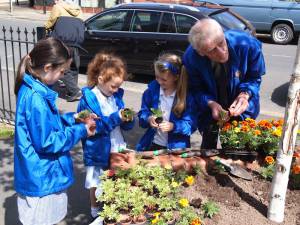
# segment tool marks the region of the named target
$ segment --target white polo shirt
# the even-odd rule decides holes
[[[163,120],[165,121],[169,121],[170,116],[176,93],[176,91],[175,91],[170,95],[166,96],[162,88],[160,88],[159,103],[159,107],[163,113]],[[153,143],[163,146],[167,146],[168,142],[168,134],[167,132],[163,132],[159,129],[157,129],[157,131],[154,137]]]
[[[101,91],[100,91],[98,87],[93,87],[92,91],[96,96],[100,106],[102,113],[104,116],[108,116],[113,113],[119,110],[115,100],[114,96],[110,96],[108,97],[103,95]],[[123,136],[121,132],[120,126],[118,126],[110,132],[111,150],[111,152],[118,152],[119,149],[124,149],[126,148],[126,144],[124,140]]]

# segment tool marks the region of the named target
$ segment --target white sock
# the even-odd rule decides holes
[[[100,208],[98,207],[91,207],[91,215],[94,219],[95,218],[99,216],[98,212],[99,214]]]

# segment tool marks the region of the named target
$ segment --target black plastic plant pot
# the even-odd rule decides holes
[[[239,150],[227,149],[224,150],[224,155],[229,158],[232,158],[234,160],[239,160],[251,162],[257,159],[258,153],[255,151]]]
[[[163,118],[161,117],[157,117],[155,120],[156,123],[159,124],[163,122]]]

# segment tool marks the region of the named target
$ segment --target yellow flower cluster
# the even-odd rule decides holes
[[[193,176],[187,176],[185,179],[185,183],[189,185],[190,186],[194,184],[195,180]]]
[[[189,206],[189,202],[188,199],[184,198],[183,198],[179,200],[179,205],[184,208]]]

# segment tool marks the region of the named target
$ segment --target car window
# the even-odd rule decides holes
[[[227,29],[231,29],[246,30],[247,28],[246,24],[245,24],[240,20],[228,12],[224,11],[222,13],[214,14],[210,16],[212,18],[219,22],[222,26],[223,28]]]
[[[113,11],[115,12],[111,12],[104,14],[101,15],[92,21],[87,25],[87,29],[90,30],[99,30],[118,31],[123,31],[128,30],[128,26],[126,26],[126,19],[128,16],[128,11]]]
[[[164,13],[162,17],[160,25],[159,32],[164,33],[176,33],[175,23],[173,18],[173,14],[171,13]]]
[[[197,20],[194,18],[188,16],[177,14],[175,14],[175,19],[176,23],[177,33],[188,33],[191,27],[195,24]]]
[[[149,11],[136,11],[133,18],[133,21],[131,30],[137,32],[157,32],[158,30],[158,23],[160,18],[161,12]]]

